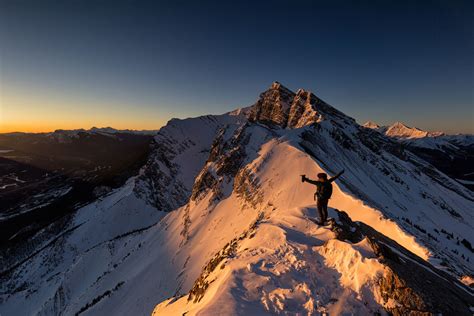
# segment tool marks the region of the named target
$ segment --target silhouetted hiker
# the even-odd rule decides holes
[[[312,180],[308,178],[307,179],[305,175],[301,175],[302,179],[302,182],[307,182],[312,184],[317,187],[315,194],[315,198],[317,201],[317,207],[319,214],[320,220],[319,224],[324,225],[327,219],[328,215],[327,207],[328,205],[328,201],[331,197],[332,193],[332,184],[330,184],[345,172],[343,170],[333,177],[328,180],[326,172],[317,174],[318,180]]]

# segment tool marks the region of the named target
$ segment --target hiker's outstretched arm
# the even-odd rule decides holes
[[[332,182],[338,178],[344,173],[344,169],[341,171],[333,177],[328,180],[331,182]]]
[[[313,185],[317,185],[319,182],[320,181],[312,180],[310,179],[305,176],[303,176],[303,182],[307,182],[313,184]]]

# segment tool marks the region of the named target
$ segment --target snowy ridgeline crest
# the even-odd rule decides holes
[[[472,245],[474,194],[387,135],[360,126],[353,120],[307,91],[299,90],[295,93],[275,82],[251,107],[220,115],[171,121],[155,135],[153,151],[138,175],[128,180],[124,186],[80,209],[57,232],[45,231],[33,237],[36,246],[17,259],[11,257],[1,271],[0,314],[92,315],[111,314],[144,315],[245,315],[302,314],[388,314],[432,313],[471,315],[472,291],[468,286],[474,271],[474,258]],[[330,226],[318,226],[312,220],[317,214],[313,199],[314,187],[301,182],[301,173],[313,179],[318,172],[336,173],[342,169],[347,170],[334,184],[333,197],[330,201]]]

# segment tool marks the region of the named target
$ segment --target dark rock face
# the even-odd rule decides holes
[[[152,152],[139,177],[139,184],[134,189],[135,193],[139,196],[143,198],[159,210],[164,211],[170,211],[184,204],[189,196],[189,190],[176,178],[179,171],[179,167],[171,161],[182,148],[175,148],[173,140],[163,138],[160,143],[154,143]],[[182,143],[184,147],[190,146],[193,144]]]
[[[242,168],[235,177],[234,182],[234,190],[240,198],[241,198],[253,207],[257,207],[258,204],[262,202],[263,198],[263,194],[260,189],[260,184],[258,179],[250,169],[246,168]]]
[[[393,315],[431,315],[435,314],[450,315],[473,315],[469,307],[474,305],[473,293],[464,285],[446,273],[437,269],[430,264],[409,251],[394,241],[378,232],[369,226],[359,222],[353,222],[345,212],[338,212],[339,222],[334,222],[332,228],[338,239],[358,242],[365,238],[367,238],[375,254],[386,268],[384,274],[378,281],[381,296],[386,303],[392,302],[386,310]]]
[[[244,124],[235,130],[229,139],[225,139],[225,133],[229,127],[225,127],[220,130],[213,142],[207,162],[196,179],[192,189],[191,200],[196,201],[200,200],[210,190],[214,191],[214,200],[222,198],[221,185],[222,183],[231,181],[239,171],[246,156],[245,146],[247,145],[250,136],[246,132],[247,124]]]
[[[204,169],[198,177],[193,187],[191,198],[192,201],[199,201],[205,194],[208,190],[214,188],[217,184],[217,180],[215,176],[207,169]]]
[[[274,82],[270,88],[261,94],[259,100],[252,107],[248,115],[249,122],[259,122],[273,127],[286,128],[299,128],[316,123],[321,119],[330,119],[333,123],[338,120],[355,122],[351,118],[329,105],[309,91],[300,89],[295,93],[277,82]]]
[[[249,115],[249,121],[258,121],[263,123],[276,125],[284,128],[287,124],[290,107],[295,96],[295,94],[284,86],[277,82],[274,82],[271,87],[260,95],[260,98],[254,106]]]
[[[299,89],[296,95],[293,100],[292,104],[290,108],[288,120],[287,127],[291,128],[295,128],[300,127],[300,122],[301,118],[306,116],[307,120],[311,120],[314,123],[317,119],[317,111],[312,111],[313,105],[319,103],[320,101],[315,95],[308,91],[302,90],[304,89]]]
[[[182,120],[174,119],[170,120],[167,125],[158,132],[154,139],[152,151],[146,164],[142,167],[134,188],[135,195],[161,211],[171,211],[186,204],[191,196],[196,194],[193,190],[193,179],[199,179],[199,171],[206,163],[210,150],[215,151],[219,149],[212,145],[212,140],[226,123],[213,116],[204,116],[198,118]],[[189,158],[190,170],[183,171],[183,164],[179,162]],[[212,181],[209,175],[200,178],[208,184]]]

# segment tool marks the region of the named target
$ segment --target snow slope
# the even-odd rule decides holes
[[[404,296],[388,295],[383,285],[396,271],[375,252],[372,240],[351,241],[337,237],[333,226],[319,227],[309,219],[316,217],[312,185],[301,182],[301,173],[313,179],[318,172],[333,174],[342,169],[347,171],[335,182],[330,215],[337,219],[334,209],[344,210],[353,220],[363,222],[399,245],[393,251],[410,255],[420,269],[442,271],[430,274],[433,284],[447,281],[464,294],[444,294],[462,297],[471,295],[466,287],[453,279],[473,274],[474,254],[461,242],[474,236],[474,196],[471,192],[383,135],[364,128],[309,92],[302,90],[294,93],[276,82],[260,98],[252,108],[223,115],[171,121],[155,136],[155,148],[138,176],[130,179],[125,186],[103,199],[80,209],[60,234],[44,241],[41,248],[26,260],[10,265],[1,272],[0,314],[93,315],[141,315],[153,313],[157,315],[276,314],[352,313],[356,314],[383,313],[392,309],[437,311],[434,307],[404,306]],[[469,314],[465,297],[459,313]]]
[[[227,240],[230,244],[214,250],[215,256],[207,264],[203,262],[202,282],[196,281],[189,295],[174,297],[159,304],[153,312],[157,315],[178,315],[186,312],[190,315],[238,314],[313,313],[320,312],[365,314],[383,311],[395,302],[384,302],[376,287],[376,280],[385,272],[385,267],[376,260],[373,253],[365,242],[354,244],[334,240],[334,234],[326,228],[319,228],[307,218],[316,214],[311,198],[313,189],[308,185],[302,184],[297,174],[299,170],[313,174],[322,171],[321,167],[307,154],[296,147],[284,135],[262,145],[258,157],[245,166],[259,180],[253,189],[262,194],[251,195],[248,201],[240,201],[233,196],[238,189],[234,187],[234,193],[216,205],[211,203],[204,212],[200,212],[190,219],[191,224],[187,232],[192,236],[185,241],[194,249],[201,240],[209,240],[213,236],[223,236],[239,227]],[[427,260],[428,256],[426,249],[394,222],[381,217],[381,212],[364,206],[360,202],[341,190],[338,184],[331,205],[346,210],[351,216],[358,217]],[[254,222],[250,224],[237,216],[241,212],[253,212]],[[199,265],[193,256],[202,253],[200,248],[186,261]],[[213,193],[211,189],[203,200],[206,206]],[[200,206],[192,205],[192,210],[200,210]],[[251,203],[259,201],[256,209]],[[206,250],[211,246],[206,242]],[[227,226],[230,220],[232,228]]]

